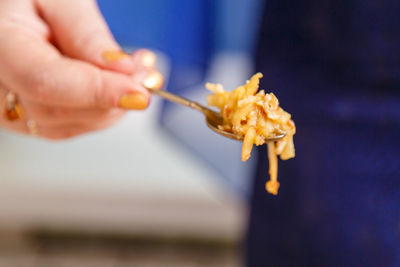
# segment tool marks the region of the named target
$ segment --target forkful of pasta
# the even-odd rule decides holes
[[[151,88],[146,88],[150,91],[168,100],[191,108],[201,112],[205,115],[208,127],[217,133],[229,138],[236,140],[243,141],[242,150],[242,162],[249,159],[254,144],[259,146],[267,143],[268,151],[270,180],[266,184],[266,190],[270,193],[275,195],[278,193],[279,185],[277,178],[278,163],[277,162],[277,154],[283,160],[289,159],[295,156],[293,137],[296,131],[295,125],[290,114],[283,110],[279,105],[278,100],[273,93],[266,93],[262,90],[258,91],[259,85],[259,81],[262,77],[262,73],[257,73],[244,85],[237,88],[231,92],[225,90],[221,84],[215,84],[207,83],[206,86],[213,94],[207,96],[207,101],[209,106],[213,106],[218,108],[221,112],[217,112],[198,103],[165,91],[156,90]]]

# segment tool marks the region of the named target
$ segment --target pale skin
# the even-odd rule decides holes
[[[0,127],[11,131],[28,134],[26,123],[28,119],[36,121],[39,128],[40,137],[57,140],[73,137],[112,126],[123,117],[128,109],[142,110],[148,106],[150,95],[143,85],[151,77],[161,77],[155,66],[155,56],[151,51],[143,49],[135,51],[132,55],[123,54],[120,47],[114,39],[100,13],[94,0],[1,0],[0,5],[0,100],[2,105],[8,92],[16,93],[24,111],[24,118],[11,122],[0,114]]]

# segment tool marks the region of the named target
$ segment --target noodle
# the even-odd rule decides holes
[[[266,93],[262,90],[258,91],[259,85],[259,81],[262,77],[262,73],[256,73],[246,84],[237,88],[231,92],[225,91],[221,84],[215,84],[207,83],[205,87],[214,93],[207,96],[208,105],[219,108],[224,120],[224,124],[219,126],[221,129],[229,131],[244,137],[242,149],[242,161],[246,161],[250,158],[251,152],[254,144],[258,146],[265,144],[265,138],[272,137],[286,132],[286,136],[277,141],[272,141],[267,143],[269,164],[269,171],[270,179],[266,184],[266,190],[270,193],[275,195],[278,193],[279,185],[277,178],[278,165],[277,158],[278,154],[283,161],[295,157],[295,151],[293,141],[293,136],[296,132],[295,125],[290,114],[283,110],[279,105],[279,101],[273,93]]]

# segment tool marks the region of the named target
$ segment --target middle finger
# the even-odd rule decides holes
[[[26,113],[29,114],[29,118],[49,126],[57,126],[69,124],[90,124],[97,123],[101,121],[116,120],[114,119],[122,118],[126,112],[125,110],[114,108],[115,109],[92,108],[77,108],[57,107],[39,104],[27,101],[20,99]]]

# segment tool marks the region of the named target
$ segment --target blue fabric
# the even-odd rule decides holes
[[[261,87],[275,91],[282,106],[293,114],[298,131],[295,136],[296,158],[288,161],[280,161],[278,177],[281,183],[279,195],[274,197],[264,191],[268,165],[265,148],[259,149],[259,162],[252,195],[246,259],[248,266],[400,266],[400,26],[398,18],[400,14],[400,2],[392,0],[304,0],[300,1],[280,0],[268,0],[258,47],[257,70],[265,74]]]
[[[213,14],[213,1],[209,0],[193,0],[189,1],[183,0],[166,1],[162,0],[132,1],[128,0],[98,0],[99,6],[111,30],[119,43],[124,46],[139,47],[145,47],[159,50],[167,54],[174,64],[189,65],[204,65],[211,53],[212,45],[210,26],[213,22],[211,18]]]

